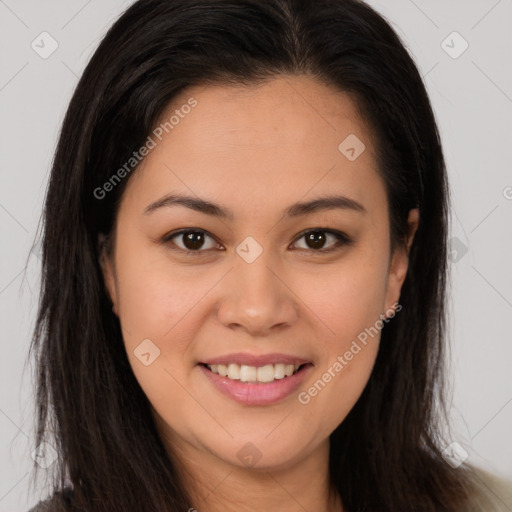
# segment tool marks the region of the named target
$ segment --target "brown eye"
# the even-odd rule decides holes
[[[178,250],[183,252],[187,255],[198,255],[216,247],[220,250],[224,250],[208,233],[200,229],[184,229],[167,235],[163,240],[163,243],[172,243],[172,249]],[[296,240],[305,239],[306,247],[299,247],[298,250],[322,253],[333,251],[346,245],[350,245],[353,241],[348,236],[341,232],[325,229],[318,228],[304,233]],[[330,240],[333,240],[338,243],[331,243],[326,249],[325,246]],[[207,239],[211,240],[210,244],[208,247]]]
[[[307,234],[305,237],[306,244],[311,248],[316,249],[322,249],[326,242],[327,238],[326,233],[319,231],[315,231]]]
[[[166,237],[164,241],[166,242],[171,241],[181,249],[190,253],[193,252],[201,252],[215,247],[216,243],[211,236],[202,230],[192,230],[183,230],[172,234]],[[204,248],[205,242],[208,238],[214,242],[208,247]],[[181,240],[182,246],[177,242]],[[174,238],[178,241],[173,241]]]
[[[302,234],[302,235],[298,240],[304,238],[307,247],[299,248],[301,250],[311,250],[315,252],[328,252],[344,245],[348,245],[353,241],[343,233],[331,230],[319,229],[314,229]],[[324,247],[330,236],[339,242],[330,246],[326,250]]]

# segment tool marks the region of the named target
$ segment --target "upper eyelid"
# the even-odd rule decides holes
[[[292,243],[294,243],[307,234],[311,232],[324,232],[335,236],[339,241],[343,241],[347,244],[352,243],[353,239],[343,232],[332,228],[315,227],[304,230],[297,234]],[[212,238],[217,244],[221,245],[216,239],[216,237],[206,230],[201,228],[184,228],[172,232],[164,236],[163,241],[166,242],[170,241],[175,237],[190,232],[200,232]],[[207,252],[207,250],[200,250],[194,251],[188,250],[188,252],[192,252],[196,253]],[[186,252],[187,250],[180,247],[178,249]],[[322,252],[322,249],[313,252]],[[301,250],[307,250],[306,248]]]

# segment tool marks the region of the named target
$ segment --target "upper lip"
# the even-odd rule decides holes
[[[281,363],[286,364],[301,365],[311,362],[308,360],[292,355],[276,353],[261,355],[255,355],[244,353],[235,353],[213,358],[202,361],[202,363],[207,365],[220,364],[229,365],[227,364],[234,363],[240,365],[253,366],[258,367],[273,364],[277,364]]]

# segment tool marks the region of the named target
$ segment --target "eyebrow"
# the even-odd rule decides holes
[[[144,211],[144,215],[148,215],[161,208],[176,206],[182,206],[199,212],[208,215],[229,220],[233,220],[235,216],[231,210],[213,202],[197,197],[178,194],[168,194],[147,206]],[[305,202],[298,202],[286,208],[283,212],[284,217],[292,218],[327,210],[338,209],[367,213],[367,211],[363,205],[355,200],[345,196],[332,195],[330,196],[324,196]]]

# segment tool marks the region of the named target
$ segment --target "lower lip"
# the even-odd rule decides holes
[[[307,364],[298,370],[294,375],[267,383],[247,383],[221,376],[211,371],[203,365],[198,365],[203,373],[217,389],[229,397],[240,403],[247,405],[267,405],[277,403],[292,394],[301,384],[313,366],[311,364]]]

